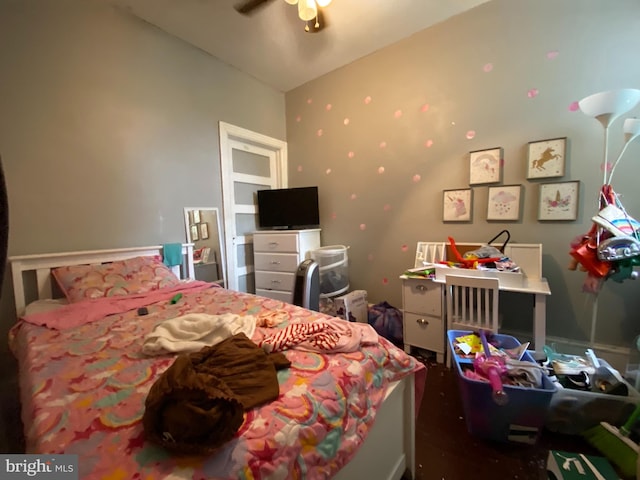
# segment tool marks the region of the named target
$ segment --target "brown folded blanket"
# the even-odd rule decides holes
[[[172,451],[182,453],[210,453],[231,439],[241,426],[244,411],[276,399],[280,393],[275,369],[287,368],[291,364],[282,353],[267,354],[244,334],[240,333],[212,347],[206,347],[195,353],[179,355],[175,361],[153,384],[146,399],[143,425],[147,439]]]

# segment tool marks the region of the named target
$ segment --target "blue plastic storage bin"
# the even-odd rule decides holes
[[[505,385],[504,390],[508,396],[508,403],[502,406],[495,403],[492,396],[492,390],[489,383],[465,377],[463,371],[467,369],[473,369],[472,360],[460,357],[453,353],[455,367],[468,431],[475,436],[501,442],[535,443],[539,437],[545,422],[551,399],[558,389],[544,374],[542,388],[530,388]],[[514,337],[495,333],[492,338],[499,343],[498,347],[510,349],[519,346],[520,342]],[[449,330],[447,334],[451,353],[454,345],[455,338],[473,333],[469,331]],[[523,356],[523,360],[535,362],[527,351]]]

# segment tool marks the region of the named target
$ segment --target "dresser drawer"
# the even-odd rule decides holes
[[[444,353],[444,332],[443,323],[441,317],[425,315],[421,315],[405,312],[403,318],[403,327],[404,343],[438,353]]]
[[[293,292],[295,277],[295,273],[274,272],[264,271],[255,271],[255,283],[256,289],[277,290],[289,292]]]
[[[298,235],[294,233],[288,234],[264,234],[254,234],[254,252],[299,252],[299,239]]]
[[[414,279],[405,279],[403,282],[403,309],[410,312],[421,313],[437,316],[442,315],[442,304],[441,285],[428,280]]]
[[[299,263],[298,258],[299,260],[298,254],[294,253],[254,253],[254,266],[256,271],[261,270],[283,272],[296,272]]]
[[[256,295],[257,295],[273,299],[282,301],[288,303],[293,303],[293,292],[286,292],[274,290],[256,289]]]

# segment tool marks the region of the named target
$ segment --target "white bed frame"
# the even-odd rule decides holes
[[[410,375],[399,381],[392,384],[387,390],[384,402],[377,414],[375,423],[363,444],[352,461],[339,471],[334,478],[338,480],[346,480],[372,478],[383,480],[397,480],[404,478],[415,479],[415,391],[414,376]],[[13,256],[8,259],[11,266],[16,312],[18,316],[22,315],[27,304],[35,300],[55,298],[57,292],[53,287],[51,271],[55,267],[86,264],[100,264],[140,256],[162,255],[162,246],[150,246],[104,250],[82,251],[36,255]],[[180,279],[194,278],[193,243],[183,244],[182,252],[185,260],[182,267],[177,266],[172,269]]]

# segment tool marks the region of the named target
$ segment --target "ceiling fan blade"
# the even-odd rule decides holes
[[[242,2],[234,5],[235,10],[242,14],[250,14],[254,12],[258,8],[263,6],[271,0],[246,0]]]

